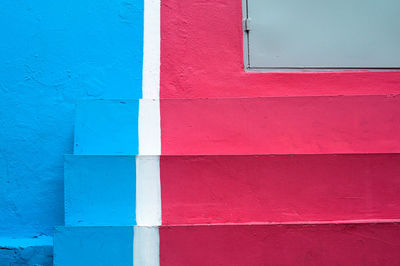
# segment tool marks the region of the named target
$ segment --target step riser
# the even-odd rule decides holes
[[[75,133],[75,154],[106,154],[193,155],[214,154],[218,155],[233,154],[301,154],[346,153],[389,153],[400,152],[400,97],[382,96],[346,96],[318,97],[309,97],[245,98],[231,99],[184,99],[138,100],[120,101],[116,100],[104,101],[82,101],[78,106]]]
[[[78,102],[75,123],[74,150],[74,154],[81,155],[160,155],[161,151],[160,113],[159,100],[84,100]]]
[[[115,265],[128,266],[133,265],[133,251],[134,231],[133,227],[60,227],[55,229],[54,242],[54,265],[56,266],[107,265]]]
[[[162,213],[163,224],[244,223],[322,221],[380,219],[394,219],[400,217],[400,154],[349,155],[293,155],[263,156],[162,156],[160,162],[161,177]]]
[[[54,240],[55,266],[66,266],[95,265],[99,266],[118,265],[180,266],[193,265],[321,265],[398,265],[400,261],[400,255],[398,251],[400,244],[400,223],[362,223],[358,224],[332,224],[264,225],[221,225],[187,226],[137,227],[57,227]]]
[[[373,153],[400,152],[400,97],[372,96],[350,96],[348,97],[290,97],[268,98],[174,100],[162,100],[160,104],[161,118],[162,154],[180,155],[192,154],[273,154],[336,153]]]
[[[164,266],[229,265],[306,265],[396,265],[400,265],[400,224],[369,224],[331,225],[301,225],[219,226],[165,227],[160,228],[160,265]]]
[[[88,156],[73,155],[65,157],[64,173],[65,205],[65,224],[69,226],[104,226],[161,225],[161,206],[159,156],[147,156],[143,157],[129,156]]]
[[[105,266],[114,265],[123,266],[142,265],[155,266],[159,265],[159,233],[157,227],[58,227],[55,232],[54,243],[54,265],[59,266],[89,266],[87,265]]]
[[[156,225],[165,224],[239,223],[330,221],[379,219],[394,219],[400,216],[400,200],[398,196],[400,189],[400,154],[343,154],[341,155],[275,155],[253,156],[85,156],[67,156],[65,163],[65,207],[66,225]]]

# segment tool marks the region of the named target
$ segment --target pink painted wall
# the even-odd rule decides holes
[[[396,94],[400,93],[400,71],[384,72],[353,71],[347,72],[319,72],[275,73],[244,73],[243,66],[242,22],[241,0],[220,0],[216,1],[202,0],[183,1],[179,0],[163,0],[161,8],[161,97],[165,98],[202,97],[241,97],[317,95]]]
[[[162,143],[162,156],[160,162],[163,225],[160,229],[160,265],[172,265],[395,265],[400,264],[399,248],[400,230],[398,219],[400,214],[399,189],[399,158],[396,153],[400,153],[400,71],[361,71],[270,73],[245,73],[243,66],[242,0],[161,0],[161,75],[160,102]],[[337,223],[341,220],[359,220],[356,224]],[[306,224],[313,221],[326,221],[328,224]],[[220,98],[216,99],[186,99],[182,98]],[[292,222],[300,224],[278,224],[281,222]],[[241,223],[241,225],[226,225],[226,223]]]
[[[388,223],[372,224],[334,224],[312,225],[256,225],[194,226],[160,227],[160,265],[166,266],[235,265],[294,265],[298,266],[323,265],[347,265],[351,266],[358,265],[400,265],[399,247],[400,223]]]

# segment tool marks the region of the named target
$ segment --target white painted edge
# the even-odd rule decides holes
[[[159,232],[158,227],[134,227],[134,251],[133,253],[134,257],[133,259],[134,261],[133,266],[160,266],[159,245]]]
[[[139,102],[139,155],[161,155],[161,136],[160,113],[160,101],[157,99],[140,99]]]
[[[144,20],[143,53],[143,59],[142,90],[143,98],[155,99],[159,99],[160,91],[160,0],[144,0]]]
[[[136,159],[136,221],[138,226],[156,226],[161,225],[161,196],[160,173],[160,156],[137,156]]]

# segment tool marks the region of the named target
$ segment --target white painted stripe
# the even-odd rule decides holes
[[[143,84],[142,86],[143,98],[158,99],[160,94],[160,0],[144,0],[144,31],[143,54],[143,71],[142,80]]]
[[[143,99],[139,101],[139,155],[161,155],[161,139],[160,116],[160,103],[158,99]]]
[[[144,32],[143,55],[143,87],[142,85],[143,98],[139,104],[139,155],[136,159],[136,186],[136,216],[137,224],[146,226],[161,225],[161,197],[159,156],[161,152],[160,104],[159,99],[160,92],[160,0],[144,0]],[[157,265],[155,264],[137,264],[140,265]],[[140,155],[154,155],[143,157]]]
[[[160,174],[160,156],[137,156],[136,159],[136,221],[138,226],[152,226],[161,225],[161,197]]]
[[[159,231],[157,227],[134,227],[134,266],[160,266],[159,255]]]

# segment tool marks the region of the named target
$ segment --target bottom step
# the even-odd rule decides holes
[[[55,265],[160,265],[164,266],[197,265],[400,265],[400,221],[390,222],[381,222],[294,224],[225,225],[162,226],[158,228],[154,227],[58,227],[55,236]]]
[[[160,265],[244,265],[363,265],[400,265],[400,223],[386,223],[330,224],[323,224],[251,225],[167,227],[160,228]]]
[[[73,227],[57,227],[55,231],[54,240],[54,265],[59,266],[112,266],[145,265],[154,266],[159,265],[159,235],[157,227],[112,226],[104,227]]]

